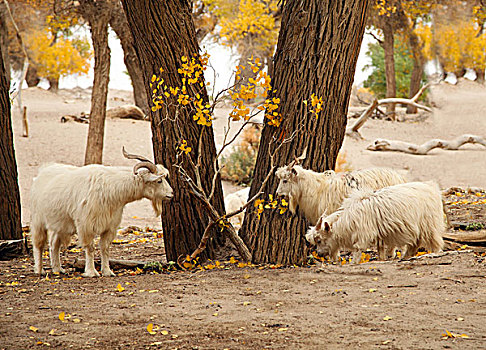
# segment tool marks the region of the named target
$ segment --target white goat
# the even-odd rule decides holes
[[[84,277],[94,277],[99,275],[94,266],[94,249],[93,240],[96,235],[100,234],[101,268],[102,276],[114,276],[109,266],[109,247],[116,234],[117,229],[121,221],[124,206],[128,203],[145,198],[150,200],[158,217],[161,212],[161,201],[172,199],[173,191],[166,179],[169,171],[161,165],[156,165],[143,157],[129,154],[122,150],[126,158],[141,160],[134,168],[124,167],[111,167],[99,165],[91,165],[80,167],[61,164],[53,164],[42,167],[33,183],[31,194],[32,202],[31,234],[35,264],[35,273],[42,274],[42,252],[48,237],[52,272],[55,273],[64,272],[60,265],[60,247],[68,245],[74,232],[78,234],[79,244],[86,250],[86,261]]]
[[[224,198],[225,206],[227,214],[228,213],[238,210],[246,204],[249,196],[250,187],[248,187],[235,192],[230,194]],[[244,211],[230,218],[229,220],[233,226],[241,226],[244,218],[245,211]]]
[[[277,195],[285,197],[289,203],[289,210],[294,214],[298,205],[304,215],[311,225],[315,225],[320,216],[324,213],[330,214],[337,210],[341,205],[344,199],[355,189],[367,188],[375,190],[388,186],[394,185],[406,182],[405,178],[397,172],[391,169],[383,168],[374,168],[340,174],[333,171],[327,171],[320,173],[305,169],[298,165],[291,164],[280,168],[276,171],[276,175],[280,180],[277,190]]]
[[[337,261],[340,249],[347,249],[353,252],[353,263],[359,263],[361,256],[361,251],[366,249],[375,242],[380,240],[389,247],[404,247],[403,258],[414,256],[417,252],[418,248],[422,247],[433,252],[441,251],[443,244],[442,234],[445,230],[442,196],[437,184],[433,182],[413,182],[387,187],[376,191],[364,190],[354,192],[349,198],[345,199],[341,208],[329,216],[320,218],[316,226],[310,229],[306,235],[306,239],[312,244],[316,244],[318,254],[330,256],[332,260]]]

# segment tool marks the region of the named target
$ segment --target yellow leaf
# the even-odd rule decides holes
[[[30,326],[29,329],[30,330],[34,332],[37,332],[38,330],[39,329],[33,326]]]
[[[59,320],[64,321],[65,317],[65,312],[64,311],[60,313],[58,317],[59,317]]]
[[[370,288],[369,291],[371,293],[376,292],[376,289]]]
[[[116,288],[117,288],[118,291],[121,292],[125,290],[125,288],[120,285],[122,284],[119,283]]]
[[[389,316],[386,316],[382,319],[385,321],[391,320],[393,318]]]
[[[156,75],[153,75],[151,78],[151,82],[155,82],[156,78]]]
[[[170,333],[166,330],[164,330],[160,332],[162,333],[160,334],[164,335],[168,335]]]
[[[76,323],[80,323],[82,321],[78,318],[76,318],[72,320],[74,321],[72,322]]]
[[[154,327],[153,323],[149,323],[151,324],[148,324],[146,328],[149,334],[154,335],[157,333],[154,331],[153,330],[153,325]]]
[[[280,328],[278,328],[279,333],[280,332],[283,332],[288,330],[288,328],[284,327]]]

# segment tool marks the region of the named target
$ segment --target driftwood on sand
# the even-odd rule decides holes
[[[106,118],[119,119],[127,119],[142,120],[146,120],[146,116],[140,108],[134,105],[124,105],[107,109],[106,114]],[[61,117],[61,122],[74,121],[82,123],[89,123],[89,113],[82,113],[78,116],[74,115],[65,115]]]
[[[417,155],[426,155],[431,150],[435,148],[441,148],[447,150],[458,150],[463,145],[469,143],[482,145],[486,147],[486,140],[480,136],[464,134],[450,141],[438,139],[435,139],[428,141],[421,145],[400,141],[393,140],[377,139],[370,145],[366,149],[373,151],[394,151],[407,153]]]
[[[432,109],[426,106],[417,103],[418,98],[420,97],[427,87],[428,88],[432,83],[428,83],[421,88],[414,97],[410,99],[398,98],[387,98],[379,100],[375,99],[372,103],[361,115],[353,124],[347,127],[346,131],[346,135],[357,138],[362,138],[358,131],[372,114],[375,109],[382,105],[390,104],[394,104],[398,103],[411,105],[424,110],[428,112],[432,112]]]

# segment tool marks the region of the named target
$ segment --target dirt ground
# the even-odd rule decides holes
[[[191,271],[162,270],[159,274],[147,268],[114,270],[118,277],[82,279],[78,270],[70,268],[67,275],[39,277],[33,275],[33,262],[31,257],[0,263],[0,349],[50,348],[101,349],[277,349],[296,348],[327,349],[364,347],[386,349],[486,349],[486,275],[485,248],[466,247],[460,244],[447,244],[452,251],[441,257],[425,257],[411,261],[369,262],[358,265],[333,265],[317,263],[302,267],[248,266],[235,260],[214,262]],[[440,85],[432,88],[431,96],[436,106],[433,116],[422,122],[393,122],[370,119],[361,130],[364,140],[346,139],[343,149],[352,168],[356,169],[372,166],[388,166],[400,169],[412,180],[436,179],[442,187],[486,188],[486,148],[469,144],[459,151],[434,150],[427,156],[366,151],[366,145],[378,137],[420,143],[436,137],[448,139],[467,133],[486,136],[486,88],[464,80],[458,86]],[[39,166],[46,162],[62,162],[79,165],[83,164],[87,125],[72,122],[60,123],[61,116],[89,110],[89,94],[83,90],[62,91],[57,95],[38,89],[28,89],[23,96],[29,112],[30,138],[22,138],[18,114],[14,114],[14,133],[21,191],[23,225],[29,224],[29,189]],[[153,218],[149,202],[141,201],[126,207],[121,226],[135,225],[141,229],[120,231],[112,246],[113,258],[158,262],[165,259],[159,219]],[[150,125],[144,121],[107,120],[104,161],[108,165],[132,165],[120,155],[122,144],[131,152],[152,156]],[[455,229],[466,229],[468,225],[486,226],[486,192],[455,189],[449,192],[444,201]],[[112,106],[131,102],[130,93],[123,91],[110,91],[109,102]],[[85,255],[73,245],[61,255],[64,266]],[[223,109],[218,111],[215,127],[216,143],[221,143],[225,109]],[[238,188],[225,183],[227,194]],[[152,323],[153,335],[146,329]],[[49,263],[45,254],[44,265]]]

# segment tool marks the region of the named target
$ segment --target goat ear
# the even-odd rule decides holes
[[[298,175],[297,170],[293,167],[290,169],[292,176],[297,176]]]
[[[315,227],[316,231],[320,231],[322,226],[322,217],[320,217],[317,222],[316,226]]]
[[[324,227],[325,231],[330,232],[331,228],[331,227],[327,221],[324,222]]]

